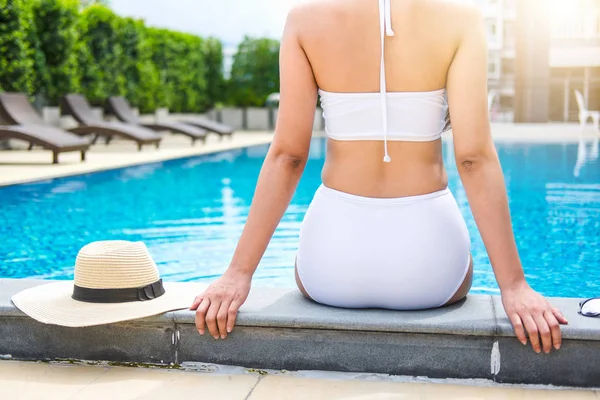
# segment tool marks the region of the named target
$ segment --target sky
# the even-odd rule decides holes
[[[215,36],[222,40],[228,47],[237,45],[242,39],[245,34],[261,37],[265,36],[279,39],[282,33],[287,13],[293,6],[308,0],[109,0],[110,7],[120,15],[144,19],[148,25],[169,28],[175,30],[196,34],[202,36]],[[549,0],[548,5],[555,14],[562,15],[572,9],[572,0]],[[487,0],[460,0],[465,2],[482,4]]]
[[[282,33],[287,13],[291,7],[306,0],[110,0],[110,6],[118,15],[143,18],[149,26],[162,27],[203,36],[214,36],[220,39],[227,45],[235,45],[239,43],[245,34],[252,36],[280,38]]]

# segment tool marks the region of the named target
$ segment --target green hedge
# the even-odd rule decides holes
[[[218,103],[224,102],[226,98],[226,83],[223,76],[224,59],[223,52],[222,43],[218,40],[214,38],[208,38],[204,44],[204,55],[206,66],[206,91],[209,103],[208,106],[213,107]]]
[[[131,103],[137,106],[142,113],[146,113],[153,112],[158,106],[168,106],[168,104],[162,100],[162,91],[160,85],[160,80],[158,70],[152,61],[152,47],[148,37],[146,29],[142,21],[129,18],[122,20],[119,31],[120,41],[122,45],[121,61],[123,75],[125,79],[125,95]]]
[[[151,59],[157,69],[162,93],[159,101],[161,106],[167,106],[172,112],[181,112],[204,109],[210,102],[206,92],[206,69],[203,51],[203,39],[192,35],[170,31],[165,29],[147,28],[148,39],[153,50]]]
[[[33,61],[34,57],[34,53],[29,42],[31,37],[31,9],[26,0],[0,0],[0,90],[9,91],[20,91],[29,94],[33,94],[35,74]]]
[[[107,98],[113,95],[126,95],[125,82],[122,47],[120,31],[124,22],[105,6],[94,4],[81,11],[78,27],[80,34],[79,40],[85,44],[81,49],[80,69],[82,73],[82,94],[86,96],[91,104],[100,106],[105,104]]]
[[[243,41],[239,46],[233,62],[230,80],[229,81],[229,91],[228,103],[241,106],[264,106],[267,98],[269,94],[279,91],[279,55],[280,43],[272,39],[258,39],[245,37]]]
[[[143,112],[152,112],[158,107],[166,107],[175,112],[200,112],[223,100],[222,49],[217,39],[203,39],[194,35],[146,27],[143,21],[120,17],[99,1],[89,1],[87,7],[79,0],[0,0],[0,91],[18,91],[37,96],[40,104],[57,105],[62,95],[73,92],[83,93],[93,105],[104,105],[110,95],[124,95]]]
[[[268,95],[279,90],[279,74],[278,70],[279,42],[271,39],[257,39],[246,37],[240,45],[232,67],[231,78],[226,82],[223,76],[223,51],[221,42],[213,38],[201,38],[195,35],[148,27],[140,20],[120,17],[99,1],[88,1],[89,5],[83,6],[81,0],[0,0],[0,91],[18,91],[37,96],[38,104],[57,105],[62,95],[74,92],[84,94],[93,105],[103,106],[111,95],[123,95],[143,113],[151,112],[160,107],[167,107],[173,112],[200,112],[222,103],[243,107],[264,105]]]
[[[34,92],[43,98],[45,104],[57,105],[62,94],[80,91],[80,75],[76,50],[77,40],[77,25],[79,9],[79,0],[39,0],[32,4],[34,40],[33,38],[35,55],[34,62],[36,71]]]

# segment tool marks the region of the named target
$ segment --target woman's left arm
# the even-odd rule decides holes
[[[317,97],[317,87],[310,64],[301,46],[299,32],[299,15],[293,11],[288,15],[280,50],[280,105],[274,138],[262,167],[247,220],[230,265],[222,277],[217,280],[202,294],[196,298],[190,309],[196,311],[196,325],[199,333],[203,335],[206,325],[212,337],[224,339],[234,326],[238,310],[245,301],[249,293],[251,279],[280,220],[288,207],[304,168],[308,157]]]

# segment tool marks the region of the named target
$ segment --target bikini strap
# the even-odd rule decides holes
[[[384,139],[384,157],[383,161],[387,163],[391,162],[391,159],[388,153],[388,145],[387,141],[388,127],[387,104],[387,89],[385,63],[385,36],[394,36],[394,32],[392,28],[391,17],[391,0],[379,0],[380,27],[381,37],[381,55],[380,78],[380,86],[382,115]]]

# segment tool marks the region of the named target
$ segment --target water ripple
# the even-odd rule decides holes
[[[258,147],[181,160],[163,162],[92,174],[0,188],[0,277],[35,277],[45,279],[71,279],[78,249],[89,241],[114,239],[141,240],[146,243],[165,281],[213,281],[227,268],[243,228],[253,197],[256,180],[268,147]],[[506,177],[515,234],[527,277],[535,288],[548,295],[582,297],[598,295],[600,291],[600,163],[576,145],[504,144],[498,144],[498,151]],[[311,147],[311,156],[292,202],[274,235],[255,275],[254,282],[256,286],[295,286],[293,269],[302,219],[319,184],[326,142],[316,138]],[[499,292],[484,245],[472,215],[449,148],[445,146],[444,157],[447,164],[450,187],[466,220],[471,237],[475,272],[473,293],[495,294]]]

